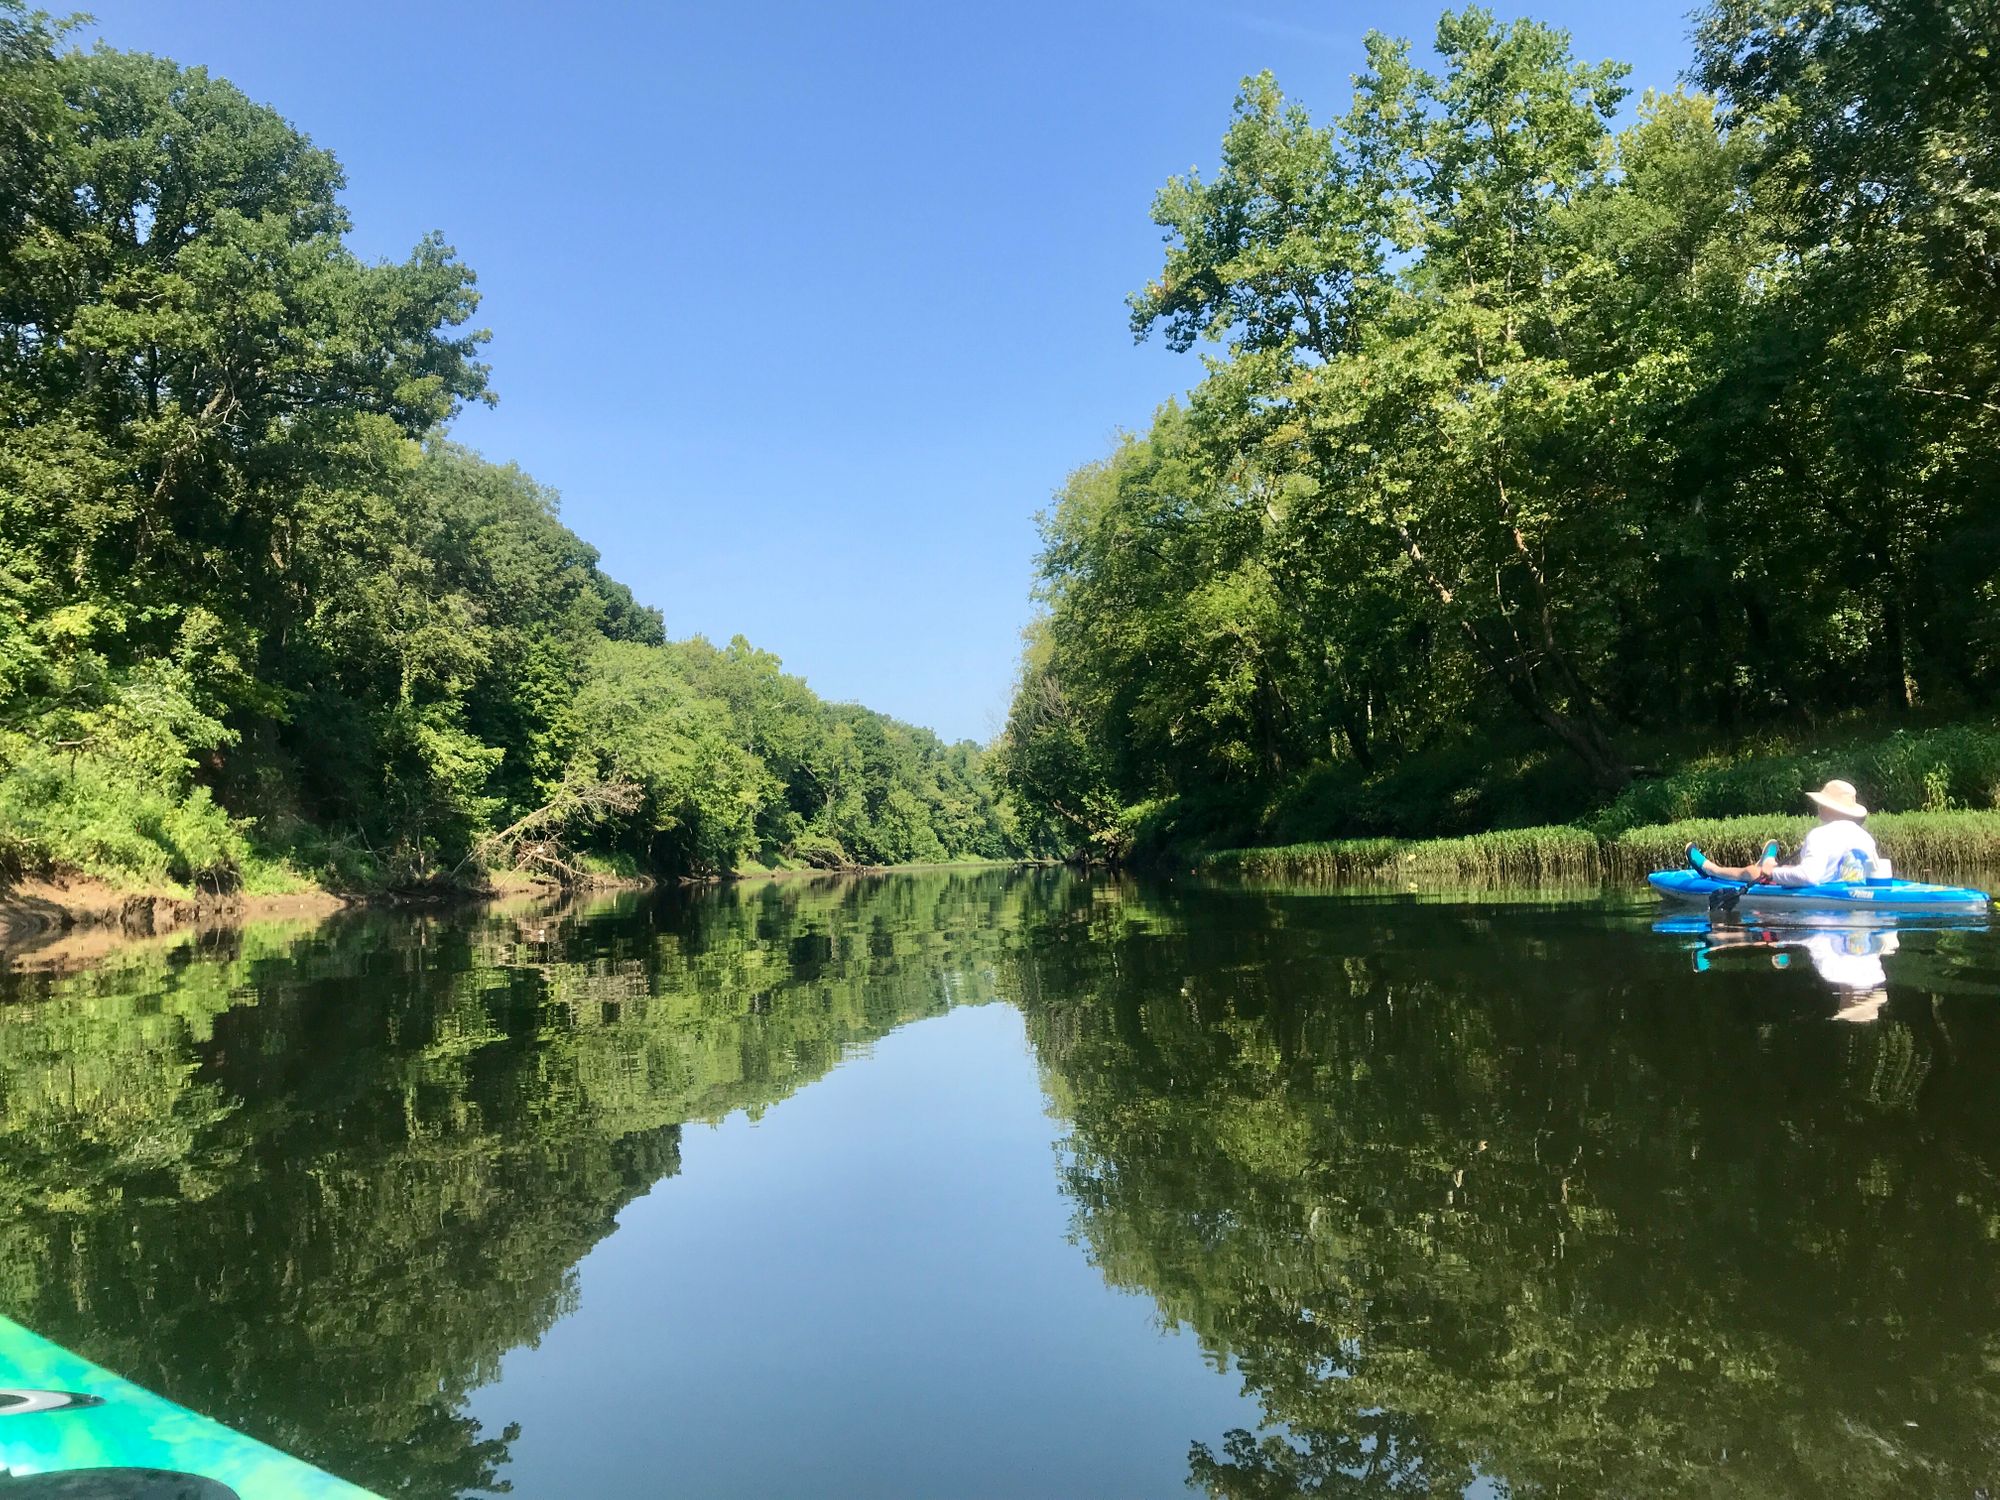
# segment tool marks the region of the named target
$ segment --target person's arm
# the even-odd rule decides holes
[[[1762,857],[1756,862],[1742,867],[1722,866],[1700,857],[1697,866],[1698,873],[1719,880],[1753,883],[1769,880],[1777,867],[1778,845],[1776,839],[1766,842]],[[1692,862],[1698,857],[1698,851],[1690,844],[1688,853]]]
[[[1765,878],[1769,883],[1791,887],[1811,886],[1822,883],[1817,868],[1809,868],[1800,864],[1780,865],[1773,863],[1767,871]]]
[[[1806,836],[1792,864],[1774,867],[1768,876],[1772,883],[1795,887],[1825,884],[1832,878],[1836,851],[1844,854],[1849,833],[1839,824],[1822,824]]]

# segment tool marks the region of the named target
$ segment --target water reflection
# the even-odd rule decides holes
[[[1211,1496],[1486,1494],[1975,1495],[2000,1468],[2000,1136],[1990,1102],[2000,1078],[1996,953],[1985,931],[1902,933],[1894,1005],[1874,1028],[1786,1026],[1825,1011],[1789,974],[1721,966],[1694,982],[1680,954],[1644,939],[1650,916],[1470,905],[1451,909],[1247,896],[1228,901],[1151,897],[1145,930],[1173,937],[1119,941],[1117,924],[1083,911],[1039,948],[1031,1023],[1072,1126],[1070,1178],[1080,1237],[1112,1282],[1144,1291],[1242,1370],[1268,1418],[1265,1430],[1193,1435],[1189,1478]]]
[[[465,1413],[467,1392],[493,1378],[506,1351],[537,1338],[574,1305],[573,1267],[636,1195],[678,1171],[681,1124],[762,1109],[821,1076],[850,1048],[962,1000],[992,997],[992,964],[1022,906],[1003,880],[797,883],[554,911],[531,907],[464,917],[352,916],[311,932],[253,929],[138,950],[123,962],[74,976],[24,975],[0,983],[0,1201],[0,1310],[112,1369],[388,1496],[445,1497],[502,1490],[512,1428],[481,1431]]]
[[[878,1036],[972,1000],[1019,1006],[1051,1112],[1076,1243],[1112,1286],[1143,1295],[1257,1403],[1258,1426],[1188,1434],[1188,1479],[1208,1495],[1973,1495],[2000,1471],[2000,950],[1987,930],[1795,931],[1699,922],[1695,967],[1636,902],[1464,898],[1449,904],[1127,885],[997,872],[761,886],[563,911],[525,908],[456,918],[351,918],[311,933],[221,935],[82,975],[0,981],[0,1310],[153,1387],[390,1495],[443,1499],[501,1488],[513,1432],[474,1424],[466,1397],[573,1308],[576,1265],[634,1197],[679,1171],[682,1124],[775,1105]],[[1873,1004],[1877,1025],[1820,1026],[1833,991]],[[862,1265],[830,1266],[827,1284],[890,1300]],[[669,1357],[738,1366],[691,1345]]]
[[[1717,956],[1741,949],[1767,953],[1771,968],[1785,971],[1801,957],[1837,1002],[1833,1020],[1852,1023],[1877,1021],[1889,999],[1888,959],[1899,953],[1904,934],[1921,931],[1986,931],[1986,918],[1928,918],[1858,922],[1831,916],[1796,915],[1783,922],[1760,921],[1729,910],[1699,914],[1678,914],[1655,921],[1655,932],[1685,936],[1695,972],[1709,973]]]

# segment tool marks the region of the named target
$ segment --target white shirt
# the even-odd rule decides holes
[[[1793,871],[1797,872],[1787,883],[1821,884],[1847,879],[1866,879],[1868,871],[1864,861],[1852,873],[1841,868],[1849,852],[1858,851],[1868,859],[1878,858],[1875,842],[1869,832],[1858,822],[1842,819],[1819,824],[1806,836],[1792,865],[1781,871],[1780,878]]]
[[[1865,991],[1883,987],[1888,982],[1882,956],[1896,952],[1896,934],[1856,931],[1814,933],[1807,937],[1802,945],[1820,978],[1835,989],[1843,991]]]

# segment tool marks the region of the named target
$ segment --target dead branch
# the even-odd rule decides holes
[[[505,861],[516,868],[543,871],[564,884],[580,884],[586,872],[574,861],[562,837],[577,824],[636,811],[643,801],[643,791],[636,783],[623,780],[600,780],[571,775],[546,802],[506,827],[478,839],[454,872],[476,859],[487,866]]]

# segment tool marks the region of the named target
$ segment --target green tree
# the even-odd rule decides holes
[[[1990,183],[1994,170],[1990,0],[1914,5],[1722,0],[1700,22],[1700,74],[1717,94],[1648,94],[1629,128],[1612,133],[1626,69],[1577,61],[1564,32],[1470,8],[1440,19],[1432,70],[1405,43],[1374,35],[1348,111],[1321,126],[1262,74],[1243,84],[1214,174],[1171,179],[1153,207],[1168,242],[1164,267],[1131,301],[1134,332],[1212,346],[1200,384],[1102,463],[1078,470],[1045,523],[1039,587],[1047,613],[1016,717],[1069,725],[1122,813],[1088,821],[1176,828],[1248,839],[1309,810],[1310,833],[1464,831],[1500,814],[1483,801],[1496,763],[1512,757],[1544,820],[1582,815],[1621,788],[1640,754],[1849,713],[1987,711],[2000,606],[1992,465],[1996,387]],[[1558,787],[1549,752],[1584,774]],[[1093,835],[1043,806],[1082,846]]]
[[[746,858],[840,864],[1014,851],[982,752],[817,696],[746,642],[666,644],[660,616],[600,569],[598,553],[562,524],[554,492],[445,441],[442,427],[466,401],[488,399],[473,275],[434,234],[401,263],[366,264],[349,249],[339,164],[278,115],[202,69],[117,50],[61,51],[63,27],[0,0],[0,691],[0,869],[66,865],[124,878],[228,883],[259,848],[346,882],[458,879],[523,824],[676,874],[728,871]],[[577,794],[601,776],[619,778],[609,801]],[[622,809],[628,778],[644,805]]]

